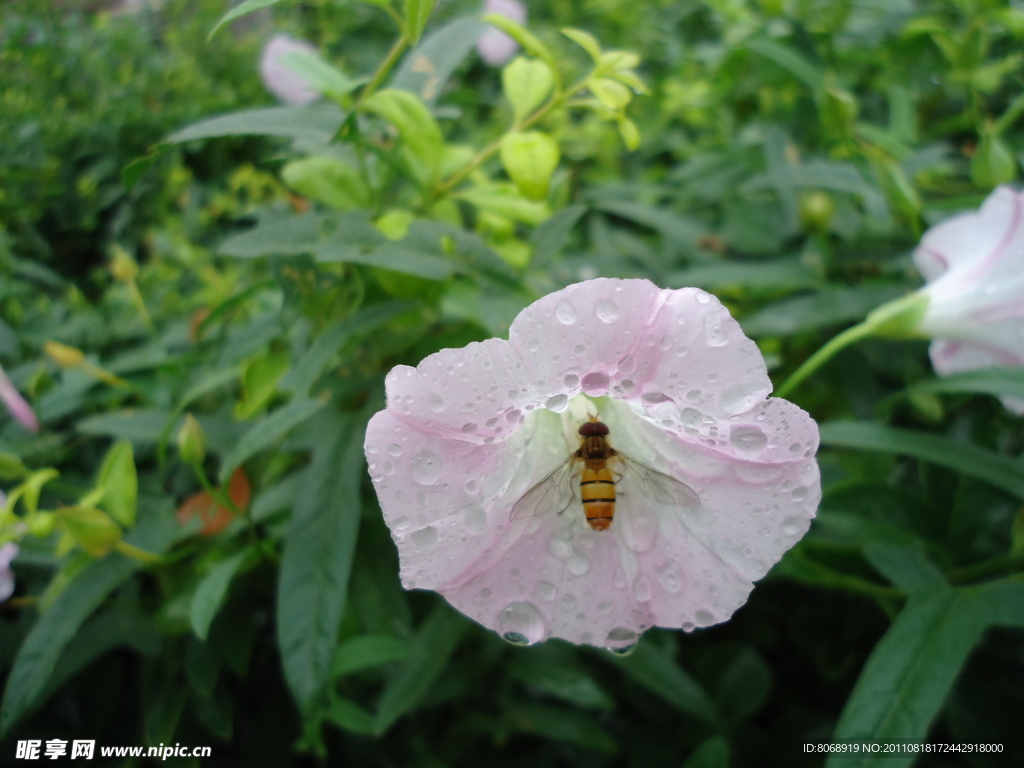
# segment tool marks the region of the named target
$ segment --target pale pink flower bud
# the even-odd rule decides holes
[[[489,65],[495,67],[504,65],[514,56],[518,49],[518,43],[506,33],[496,27],[491,26],[479,37],[476,43],[476,49],[483,60]],[[526,6],[519,0],[485,0],[483,15],[496,14],[504,16],[521,25],[525,25],[527,21],[527,13]]]
[[[929,353],[935,370],[941,375],[994,366],[1024,366],[1024,195],[1002,185],[989,196],[978,211],[961,214],[928,229],[914,253],[914,262],[928,283],[920,292],[930,300],[919,324],[919,331],[934,339]],[[1024,414],[1024,400],[1003,397],[1004,406],[1019,414]]]
[[[287,61],[288,55],[297,52],[317,53],[316,48],[306,41],[297,40],[281,33],[269,38],[263,49],[260,62],[260,74],[266,88],[282,102],[297,106],[304,106],[317,100],[321,96],[318,92],[310,88],[306,80],[291,68]]]
[[[39,428],[38,420],[33,410],[9,380],[1,366],[0,368],[0,399],[14,418],[20,422],[27,429],[33,432],[37,432]]]
[[[364,447],[383,514],[399,550],[401,579],[406,588],[436,589],[461,611],[516,644],[530,644],[552,636],[628,653],[643,631],[653,626],[693,629],[726,621],[745,601],[754,584],[806,533],[820,498],[817,425],[803,410],[784,400],[768,398],[771,388],[762,354],[717,299],[699,289],[662,290],[646,280],[593,279],[546,296],[523,310],[512,324],[508,340],[494,339],[432,354],[416,367],[398,366],[387,377],[387,407],[370,420]],[[597,484],[590,465],[572,456],[583,447],[579,429],[598,417],[614,452],[603,463],[612,472]]]
[[[19,552],[19,547],[13,543],[7,543],[0,547],[0,602],[4,602],[13,594],[15,586],[15,578],[11,563]]]

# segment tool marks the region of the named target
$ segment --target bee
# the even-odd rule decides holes
[[[581,500],[587,524],[595,531],[609,530],[615,515],[618,483],[625,480],[627,490],[659,504],[682,508],[699,506],[699,498],[696,492],[686,484],[639,461],[610,446],[609,428],[594,415],[579,427],[580,447],[523,495],[512,508],[512,520],[524,520],[548,513],[563,514],[577,497]],[[574,490],[572,479],[578,475],[579,491]]]

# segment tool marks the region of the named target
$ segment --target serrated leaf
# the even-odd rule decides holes
[[[834,421],[821,425],[820,434],[821,444],[827,446],[903,454],[948,468],[954,471],[983,480],[1024,500],[1024,471],[1020,460],[1006,456],[943,436],[930,434],[868,422]]]
[[[231,582],[240,568],[252,554],[251,550],[245,549],[218,563],[205,575],[196,588],[192,598],[189,615],[190,621],[193,631],[199,639],[206,641],[211,623],[224,602]]]
[[[521,57],[516,58],[502,70],[502,82],[504,93],[512,105],[516,123],[520,122],[541,105],[551,92],[554,85],[554,76],[548,64],[541,60]]]
[[[137,514],[138,482],[132,444],[126,440],[120,440],[113,445],[106,455],[100,469],[97,484],[103,490],[102,505],[112,518],[125,528],[134,526]]]
[[[560,156],[557,142],[547,134],[537,131],[506,133],[502,138],[500,146],[500,154],[504,168],[519,190],[526,198],[539,201],[546,198],[553,173],[557,169]]]
[[[277,636],[287,683],[301,711],[308,716],[318,708],[331,681],[331,668],[336,656],[338,629],[347,599],[348,584],[358,531],[361,506],[360,487],[366,470],[362,447],[365,422],[363,418],[330,410],[322,417],[311,464],[305,472],[282,558],[277,598]]]

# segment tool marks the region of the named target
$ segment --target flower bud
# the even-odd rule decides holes
[[[204,432],[198,421],[189,413],[185,417],[183,424],[178,433],[177,440],[180,453],[182,460],[190,465],[198,464],[204,462],[206,451],[206,440]]]
[[[39,538],[45,538],[51,535],[56,521],[54,513],[50,512],[40,512],[29,516],[25,521],[27,528],[32,535]]]
[[[49,341],[44,344],[44,352],[58,365],[64,368],[76,368],[80,366],[84,363],[85,359],[84,353],[79,349],[53,341]]]

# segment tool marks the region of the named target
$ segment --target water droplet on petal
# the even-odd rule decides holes
[[[619,317],[619,311],[617,305],[611,300],[603,299],[596,304],[595,311],[599,319],[605,323],[611,323],[616,321]]]
[[[620,530],[623,540],[629,548],[637,552],[647,552],[653,548],[657,540],[659,532],[659,521],[656,513],[645,506],[633,506],[624,517]]]
[[[806,520],[794,517],[790,517],[783,521],[782,528],[784,534],[791,537],[802,534],[806,528],[807,524]]]
[[[487,519],[484,510],[479,507],[471,506],[466,509],[462,514],[462,522],[468,533],[475,535],[482,533],[487,528]]]
[[[638,601],[643,602],[650,601],[653,595],[652,588],[649,580],[645,575],[641,573],[636,578],[633,585],[633,590],[634,596]]]
[[[498,631],[505,640],[515,645],[528,645],[538,642],[544,638],[546,630],[543,617],[538,608],[528,601],[512,602],[502,610],[498,617]]]
[[[430,451],[424,450],[416,454],[413,458],[411,464],[411,471],[414,481],[423,485],[431,485],[437,482],[441,478],[443,470],[441,461],[439,457]]]
[[[565,386],[570,389],[575,389],[579,384],[579,377],[575,374],[566,374],[563,380]]]
[[[565,299],[561,299],[556,306],[555,311],[555,315],[559,322],[565,325],[570,325],[576,322],[577,318],[577,313],[575,308],[572,303]]]
[[[471,434],[475,433],[477,429],[477,425],[474,423],[465,423],[461,429],[464,434]]]
[[[400,456],[402,452],[402,447],[396,443],[392,443],[387,446],[387,451],[391,456],[396,457]]]
[[[444,410],[445,406],[443,398],[438,393],[431,393],[428,397],[428,404],[432,411],[438,413]]]
[[[576,552],[567,561],[566,567],[570,574],[577,576],[583,576],[589,569],[590,565],[589,561],[583,554]]]
[[[584,392],[589,395],[599,395],[605,392],[608,388],[610,381],[608,374],[601,372],[593,372],[583,377],[581,381],[581,386]]]
[[[802,500],[808,497],[809,492],[806,487],[801,486],[794,489],[791,495],[794,500]]]
[[[721,409],[728,415],[735,415],[749,410],[766,395],[766,391],[761,383],[749,381],[731,385],[725,388],[720,395],[719,402]]]
[[[683,578],[679,572],[677,564],[671,561],[656,571],[656,577],[665,590],[671,594],[677,594],[682,590],[683,584]]]
[[[537,352],[540,348],[540,341],[536,338],[531,338],[527,343],[527,347],[530,352]]]
[[[569,397],[564,394],[558,394],[547,399],[544,406],[549,410],[558,413],[562,412],[567,408]]]
[[[568,593],[563,595],[559,603],[560,610],[567,612],[574,610],[577,605],[577,601],[574,595]]]
[[[634,631],[624,627],[617,627],[610,630],[605,640],[606,649],[617,655],[626,656],[633,652],[637,646],[638,642],[638,634]]]
[[[409,518],[404,515],[393,520],[391,526],[396,533],[400,533],[407,529],[410,523]]]
[[[612,602],[608,600],[605,600],[598,604],[597,609],[600,614],[605,615],[611,612],[614,606]]]
[[[696,299],[698,303],[703,304],[707,304],[710,302],[710,298],[709,294],[702,290],[698,290],[696,294]]]
[[[544,601],[550,601],[554,599],[557,593],[557,589],[554,584],[546,581],[543,581],[537,584],[537,593]]]
[[[717,347],[726,345],[728,339],[723,324],[724,312],[720,311],[713,311],[706,315],[704,319],[706,341],[711,346]]]
[[[696,612],[695,617],[696,621],[701,625],[706,626],[716,623],[716,618],[712,613],[704,609],[701,609]]]
[[[733,426],[730,431],[730,443],[737,449],[742,452],[750,454],[758,454],[762,452],[767,445],[767,437],[761,429],[755,426],[739,425],[741,426]]]
[[[569,542],[559,538],[551,538],[548,543],[548,550],[550,554],[559,559],[564,561],[569,559],[572,554],[572,548]]]
[[[437,529],[431,526],[427,526],[410,534],[410,537],[418,549],[424,552],[428,552],[436,546],[438,539],[438,534]]]

